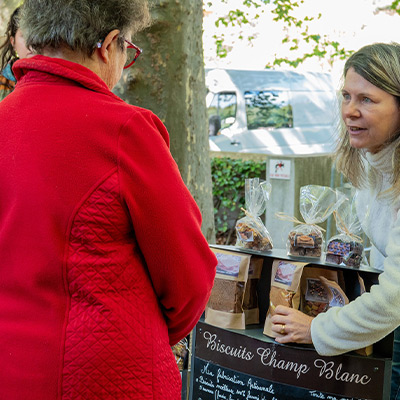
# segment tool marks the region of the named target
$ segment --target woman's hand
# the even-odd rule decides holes
[[[289,342],[308,344],[312,343],[311,332],[311,323],[313,318],[297,310],[280,305],[275,308],[275,313],[271,318],[272,324],[272,330],[279,335],[274,339],[279,343],[291,343]]]

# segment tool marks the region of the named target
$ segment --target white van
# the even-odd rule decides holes
[[[331,154],[335,146],[335,121],[338,113],[336,91],[331,76],[323,73],[300,73],[292,71],[262,70],[257,71],[213,69],[206,71],[206,84],[208,91],[206,100],[209,120],[210,150],[215,151],[270,154],[294,156]]]

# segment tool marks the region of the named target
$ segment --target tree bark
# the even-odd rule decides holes
[[[115,91],[127,102],[150,109],[164,122],[170,134],[172,154],[177,163],[184,181],[201,209],[203,217],[203,232],[210,243],[215,240],[212,190],[205,97],[206,93],[203,57],[202,30],[203,8],[203,0],[157,0],[152,11],[154,23],[152,27],[131,39],[135,44],[143,48],[143,53],[133,67],[124,73],[122,80]]]
[[[22,1],[20,0],[3,0],[1,1],[0,10],[0,37],[2,36],[6,29],[8,22],[10,16],[16,7],[22,3]]]

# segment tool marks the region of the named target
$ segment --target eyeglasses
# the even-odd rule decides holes
[[[137,46],[126,39],[124,37],[124,40],[127,44],[127,58],[126,62],[124,66],[124,70],[132,66],[135,62],[142,52],[143,50]],[[97,43],[97,48],[101,48],[103,40],[102,40]]]
[[[135,62],[142,52],[143,50],[137,46],[126,39],[123,40],[128,44],[127,49],[127,60],[125,64],[124,69],[126,69],[132,66]]]

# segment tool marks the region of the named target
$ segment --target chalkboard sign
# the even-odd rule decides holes
[[[342,356],[330,357],[319,356],[314,349],[280,345],[273,341],[259,339],[242,334],[212,326],[201,321],[196,326],[194,354],[192,368],[191,400],[290,400],[301,399],[358,400],[362,399],[379,400],[389,397],[384,383],[387,379],[391,364],[388,360],[346,354]]]
[[[309,390],[282,384],[261,379],[210,363],[196,357],[194,368],[197,372],[193,386],[192,400],[214,400],[218,399],[225,400],[285,400],[308,399],[351,400],[356,400],[356,398],[350,398],[332,395],[315,390]]]

